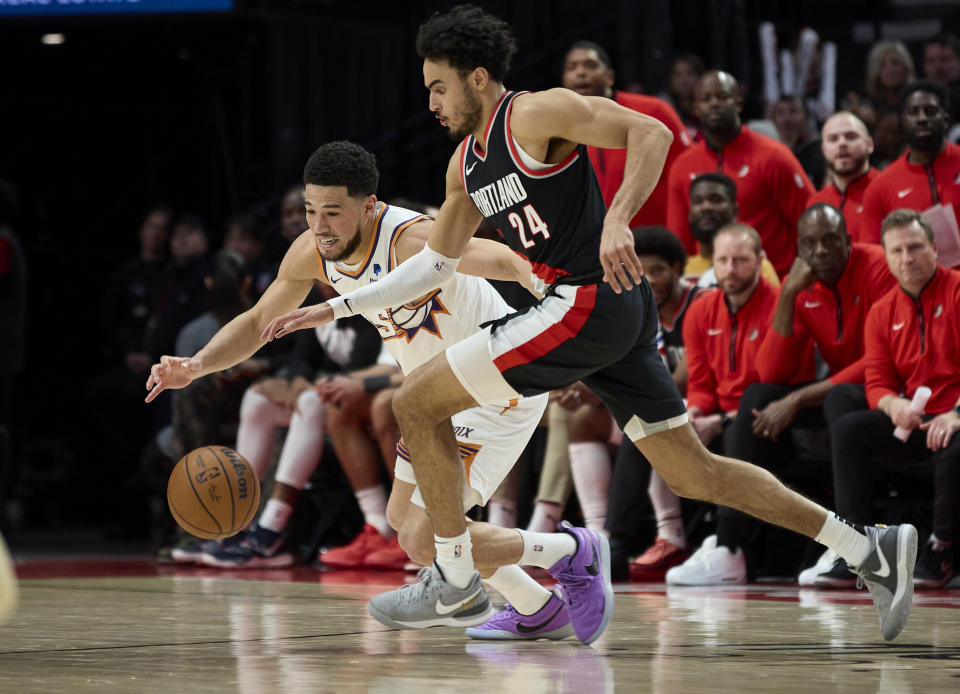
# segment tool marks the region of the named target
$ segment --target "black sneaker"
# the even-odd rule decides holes
[[[832,567],[827,571],[819,574],[813,579],[813,585],[824,588],[853,589],[856,585],[857,579],[847,563],[842,557],[837,556],[833,563]]]
[[[936,589],[941,588],[951,579],[954,573],[952,559],[952,548],[948,547],[938,551],[934,549],[932,543],[926,542],[920,550],[917,560],[914,576],[914,586],[918,588]]]

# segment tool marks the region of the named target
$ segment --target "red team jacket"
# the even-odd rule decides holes
[[[779,296],[779,289],[762,277],[757,288],[744,306],[731,316],[723,292],[718,288],[703,293],[688,309],[683,325],[683,336],[689,371],[687,398],[689,407],[697,406],[705,415],[719,410],[737,411],[740,398],[747,386],[761,380],[757,368],[759,349],[771,324]],[[812,380],[814,375],[812,351],[808,344],[805,355],[795,365],[793,384]]]
[[[810,198],[808,206],[818,203],[828,203],[841,211],[844,217],[847,231],[854,242],[868,242],[867,233],[865,226],[863,201],[866,190],[869,184],[881,174],[878,170],[871,168],[866,173],[848,185],[846,191],[842,192],[832,183],[828,183]]]
[[[853,244],[847,265],[834,290],[818,281],[813,286],[798,293],[795,303],[793,335],[787,339],[771,328],[767,333],[760,348],[757,360],[759,374],[764,383],[790,384],[795,374],[795,364],[802,363],[810,338],[814,340],[821,355],[831,370],[830,382],[835,383],[864,383],[864,332],[867,314],[871,307],[891,289],[896,286],[896,281],[890,273],[882,249],[872,244]]]
[[[656,118],[669,128],[673,134],[674,138],[669,150],[659,182],[647,200],[630,223],[631,228],[642,225],[664,225],[666,221],[667,195],[667,183],[669,170],[678,156],[689,148],[692,144],[685,127],[673,107],[667,102],[655,97],[617,91],[614,99],[617,103],[640,113]],[[599,149],[595,147],[588,147],[588,154],[599,182],[604,202],[608,208],[622,182],[625,168],[626,149]]]
[[[755,228],[760,236],[764,250],[782,279],[786,275],[796,255],[796,223],[814,192],[812,184],[792,152],[780,143],[743,127],[736,138],[719,152],[710,148],[705,141],[696,144],[678,157],[670,169],[668,187],[667,226],[679,236],[689,254],[697,253],[696,243],[689,226],[689,186],[697,174],[708,172],[721,172],[732,178],[738,187],[739,220]]]
[[[866,353],[866,395],[871,408],[876,408],[883,395],[905,396],[911,399],[918,386],[926,385],[933,391],[925,413],[936,415],[954,408],[960,396],[960,273],[938,265],[934,276],[915,300],[899,287],[888,293],[868,313],[865,333]]]
[[[952,205],[960,221],[960,146],[947,142],[944,150],[935,159],[931,168],[907,162],[907,152],[889,165],[869,186],[864,196],[864,241],[880,243],[882,221],[891,211],[901,208],[923,211],[938,203]]]

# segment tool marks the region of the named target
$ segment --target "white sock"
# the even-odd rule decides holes
[[[236,451],[252,465],[260,481],[264,481],[269,466],[273,458],[276,444],[277,429],[290,424],[290,415],[288,411],[249,387],[245,392],[242,399],[236,445]]]
[[[606,443],[594,442],[570,443],[569,450],[572,477],[584,518],[586,527],[597,532],[605,532],[604,527],[611,474],[611,466]]]
[[[267,502],[258,520],[258,525],[266,529],[279,533],[283,532],[286,527],[293,510],[293,506],[288,503],[278,499],[270,498]]]
[[[473,561],[472,552],[472,544],[468,529],[458,537],[444,538],[434,535],[436,551],[436,562],[447,582],[458,588],[466,588],[476,572]]]
[[[355,495],[366,522],[374,527],[382,537],[389,539],[393,537],[395,532],[388,523],[386,514],[387,502],[386,492],[382,485],[378,485],[364,489],[356,491]]]
[[[940,540],[934,533],[931,533],[928,542],[932,547],[934,551],[942,551],[948,549],[952,546],[952,542]]]
[[[852,525],[840,518],[835,513],[829,512],[824,524],[815,540],[831,549],[853,566],[857,567],[861,565],[871,551],[870,543],[866,536],[858,531]]]
[[[302,490],[319,463],[322,457],[326,416],[326,406],[312,388],[300,394],[297,403],[298,411],[292,415],[288,431],[278,463],[275,479],[296,489]]]
[[[535,505],[533,511],[527,530],[531,532],[551,533],[555,531],[558,524],[562,520],[563,510],[563,505],[548,501],[542,501],[538,500]]]
[[[483,580],[504,596],[509,603],[522,615],[533,615],[544,606],[551,596],[551,592],[541,585],[528,574],[518,564],[513,564],[499,567],[492,576]]]
[[[516,525],[516,504],[509,502],[491,500],[486,505],[488,516],[487,520],[490,524],[513,529]]]
[[[659,537],[683,549],[687,548],[687,543],[684,530],[680,499],[672,491],[656,470],[652,470],[648,487],[648,494],[651,501],[657,522],[657,533]]]
[[[564,557],[573,555],[577,550],[577,542],[573,535],[565,532],[547,533],[535,533],[517,529],[524,543],[523,553],[518,563],[522,566],[527,565],[537,566],[543,568],[549,568]]]

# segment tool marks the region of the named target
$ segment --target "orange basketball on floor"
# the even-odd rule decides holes
[[[260,485],[252,466],[233,449],[223,446],[207,446],[191,451],[177,463],[168,481],[167,498],[171,514],[179,525],[191,535],[207,539],[220,539],[232,536],[250,524],[259,508],[260,496]]]

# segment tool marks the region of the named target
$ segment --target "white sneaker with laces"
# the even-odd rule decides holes
[[[693,586],[728,585],[741,585],[746,583],[746,564],[743,552],[739,547],[734,554],[726,547],[717,547],[717,535],[710,535],[703,543],[684,563],[670,569],[666,574],[665,580],[668,585]]]
[[[814,565],[800,572],[798,576],[798,585],[802,587],[807,587],[814,586],[816,578],[821,574],[829,572],[832,568],[838,556],[833,550],[827,549],[820,557]]]

